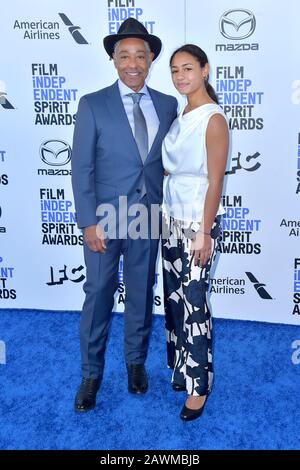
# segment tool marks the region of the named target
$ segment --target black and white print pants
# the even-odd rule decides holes
[[[179,221],[163,214],[163,238],[162,243],[163,265],[164,295],[168,364],[173,370],[172,382],[185,386],[189,395],[198,396],[206,395],[211,391],[213,375],[212,360],[212,322],[210,310],[207,301],[207,296],[209,285],[209,275],[212,264],[216,256],[216,250],[221,232],[220,223],[221,216],[217,216],[211,230],[212,244],[212,255],[204,267],[194,265],[194,258],[190,253],[192,238],[201,225],[197,222],[187,222]]]

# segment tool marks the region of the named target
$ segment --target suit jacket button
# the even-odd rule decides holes
[[[136,189],[137,194],[138,193],[141,193],[141,189]]]

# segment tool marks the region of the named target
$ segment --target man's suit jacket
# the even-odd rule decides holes
[[[161,143],[177,114],[177,101],[174,97],[166,95],[148,87],[149,92],[160,122],[157,134],[144,165],[141,159],[124,107],[119,90],[117,81],[113,85],[93,93],[84,96],[80,99],[74,133],[72,159],[72,181],[78,225],[81,228],[98,223],[95,210],[100,203],[110,203],[117,207],[119,196],[128,196],[128,206],[139,201],[141,189],[145,181],[148,204],[160,204],[162,200],[162,193],[163,171],[161,155]]]

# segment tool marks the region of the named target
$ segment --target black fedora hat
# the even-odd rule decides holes
[[[109,35],[105,37],[103,41],[104,47],[109,56],[112,58],[113,53],[115,44],[119,41],[123,39],[130,38],[136,38],[144,40],[149,44],[151,50],[154,54],[154,60],[157,58],[161,50],[162,44],[160,39],[156,36],[149,34],[147,30],[142,23],[131,17],[125,20],[121,25],[119,29],[117,34]]]

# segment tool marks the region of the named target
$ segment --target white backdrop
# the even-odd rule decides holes
[[[299,211],[300,189],[300,57],[297,51],[300,40],[300,3],[296,0],[286,0],[285,5],[286,16],[269,0],[202,2],[198,0],[88,0],[84,2],[49,0],[11,0],[1,12],[0,44],[1,48],[0,83],[0,304],[2,308],[31,308],[61,310],[80,310],[83,300],[82,287],[85,275],[82,248],[82,237],[74,222],[74,206],[70,181],[70,163],[73,126],[79,98],[84,94],[109,85],[118,77],[102,45],[103,36],[117,32],[119,22],[131,15],[143,22],[150,32],[159,36],[164,44],[161,56],[153,65],[149,78],[149,85],[177,97],[182,107],[183,99],[177,95],[170,78],[168,63],[172,51],[186,42],[196,43],[207,52],[211,66],[211,82],[215,87],[231,125],[231,149],[224,191],[227,214],[223,221],[223,238],[220,248],[221,254],[211,283],[213,315],[218,317],[300,324],[300,218]],[[163,313],[161,264],[158,260],[154,313]],[[123,311],[124,289],[120,264],[120,286],[114,310]]]

